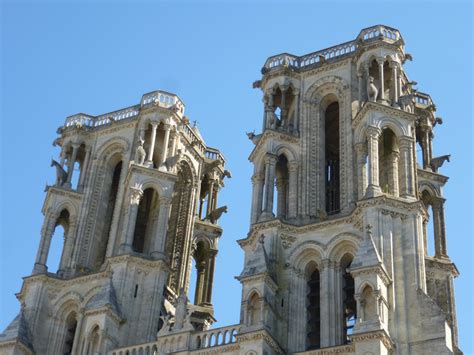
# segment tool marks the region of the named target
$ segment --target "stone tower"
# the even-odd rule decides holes
[[[211,295],[215,256],[222,230],[216,222],[226,207],[217,208],[218,193],[223,184],[225,161],[220,152],[206,145],[197,127],[190,126],[184,114],[184,105],[178,96],[162,91],[156,91],[143,96],[140,104],[99,116],[79,114],[67,118],[64,125],[58,129],[59,136],[53,143],[61,148],[60,162],[52,161],[57,173],[56,184],[46,187],[46,197],[43,208],[44,219],[38,251],[32,274],[26,278],[17,296],[21,304],[21,312],[0,337],[0,354],[105,354],[113,348],[156,340],[157,331],[177,312],[178,299],[185,297],[189,289],[192,260],[195,260],[198,276],[194,306],[185,315],[184,319],[196,329],[207,329],[214,320]],[[64,228],[64,244],[58,270],[48,269],[48,255],[54,231],[59,227]]]
[[[450,156],[433,157],[433,128],[442,122],[429,95],[417,91],[405,72],[403,63],[412,59],[398,30],[380,25],[361,30],[355,40],[302,56],[282,54],[267,58],[260,79],[253,84],[263,92],[262,132],[247,134],[254,145],[249,158],[254,165],[249,235],[238,241],[245,254],[244,267],[237,279],[243,284],[239,324],[209,330],[213,317],[211,299],[214,259],[221,230],[215,222],[225,208],[217,208],[217,193],[225,176],[231,177],[219,152],[205,146],[196,128],[190,127],[183,116],[181,101],[175,95],[159,92],[145,95],[140,105],[99,117],[79,115],[68,118],[56,143],[63,147],[57,182],[48,189],[44,210],[46,218],[33,275],[26,278],[21,293],[22,312],[1,337],[0,350],[7,349],[9,354],[58,353],[126,355],[145,354],[209,354],[226,353],[234,355],[297,354],[459,354],[453,280],[459,273],[447,254],[442,188],[448,179],[437,171]],[[60,223],[67,230],[61,266],[56,274],[48,273],[45,264],[53,228]],[[194,304],[190,304],[186,295],[192,258],[196,261],[197,281]],[[77,161],[81,170],[76,189],[71,179]],[[69,169],[63,170],[65,158]]]

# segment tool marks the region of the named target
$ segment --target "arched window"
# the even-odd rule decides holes
[[[433,196],[429,191],[425,190],[422,193],[421,199],[428,215],[428,219],[423,222],[424,251],[426,255],[433,256],[436,254],[435,247],[434,224],[433,207],[432,209],[433,201]]]
[[[63,345],[61,354],[65,355],[69,355],[72,354],[73,347],[76,335],[77,323],[77,316],[75,312],[71,312],[66,318],[65,327],[65,333]]]
[[[340,145],[339,141],[340,137],[339,130],[339,104],[337,101],[328,105],[324,113],[325,141],[325,183],[326,205],[326,212],[329,214],[337,213],[340,208]]]
[[[248,316],[248,325],[250,326],[254,326],[260,324],[261,319],[261,315],[260,298],[259,296],[255,291],[250,297],[248,300],[247,312]]]
[[[352,330],[355,324],[356,319],[357,315],[356,310],[356,301],[354,297],[354,280],[348,269],[349,269],[353,259],[352,255],[346,253],[341,260],[340,264],[342,273],[342,286],[343,328],[343,339],[345,343],[349,342],[349,338],[348,336],[352,334]]]
[[[288,192],[289,188],[288,184],[289,180],[288,163],[286,156],[282,154],[278,158],[276,166],[276,188],[277,192],[276,196],[277,202],[277,217],[283,219],[287,218],[288,208]]]
[[[213,273],[213,254],[208,243],[202,240],[197,243],[197,244],[193,254],[193,264],[195,267],[196,272],[195,277],[195,285],[194,292],[195,290],[194,304],[199,305],[211,304],[211,297]]]
[[[399,164],[398,166],[399,158],[399,150],[396,136],[390,128],[384,128],[379,141],[379,181],[382,192],[397,196],[399,195],[399,181],[398,176]]]
[[[370,286],[366,286],[363,290],[361,297],[362,313],[361,317],[363,322],[372,320],[376,319],[377,315],[377,303],[372,289]]]
[[[100,331],[98,326],[95,326],[89,335],[89,339],[87,351],[87,355],[94,355],[99,353],[100,349],[100,336],[99,331]]]
[[[307,350],[315,349],[319,349],[321,345],[321,340],[320,336],[321,330],[321,326],[320,293],[320,273],[318,269],[313,267],[312,270],[308,273],[307,280],[307,298],[306,302],[307,306],[307,328],[306,332]]]
[[[144,192],[139,204],[136,221],[132,246],[133,251],[139,253],[148,253],[150,249],[156,222],[159,210],[159,199],[158,194],[153,188],[147,188]]]
[[[65,244],[69,232],[70,220],[70,215],[67,209],[63,209],[59,215],[56,221],[55,228],[52,238],[50,249],[48,255],[48,259],[47,264],[49,272],[62,272],[66,265],[71,255],[66,255]]]

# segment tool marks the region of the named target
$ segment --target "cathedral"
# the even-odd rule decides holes
[[[188,122],[183,101],[175,94],[160,90],[145,94],[136,105],[97,116],[80,113],[66,118],[53,144],[60,147],[60,155],[50,163],[56,174],[56,181],[47,187],[37,257],[17,296],[22,308],[0,336],[0,354],[24,355],[37,354],[109,355],[208,354],[251,355],[290,354],[310,355],[459,354],[453,279],[460,274],[448,255],[446,239],[443,188],[448,179],[439,170],[451,156],[433,156],[434,127],[443,123],[429,94],[419,92],[404,70],[404,63],[412,59],[398,30],[380,24],[362,30],[354,40],[301,56],[284,53],[267,58],[254,88],[261,90],[263,100],[261,133],[248,133],[252,148],[249,159],[253,166],[249,231],[238,243],[244,254],[244,267],[237,277],[242,287],[239,323],[217,328],[212,300],[213,280],[219,241],[223,231],[218,221],[228,208],[218,203],[219,192],[231,175],[222,152],[207,145],[196,125]],[[56,228],[64,229],[64,241],[58,270],[48,268],[48,254]],[[196,271],[195,292],[191,295],[191,269]]]

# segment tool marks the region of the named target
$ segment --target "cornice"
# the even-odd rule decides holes
[[[144,175],[169,181],[174,182],[177,180],[177,176],[171,173],[152,168],[150,168],[132,163],[130,163],[130,168],[128,173],[129,177],[131,177],[134,171],[141,175]],[[127,178],[127,181],[129,181],[129,178]]]
[[[124,318],[123,320],[113,309],[111,305],[107,305],[96,309],[91,309],[84,312],[85,315],[91,315],[89,316],[95,315],[104,314],[110,317],[118,324],[120,324],[124,322]]]
[[[441,174],[420,168],[418,168],[417,171],[418,176],[423,178],[427,180],[438,182],[444,185],[449,179],[450,178]]]
[[[244,343],[263,340],[271,347],[275,354],[284,354],[284,352],[275,339],[269,334],[267,330],[263,329],[261,330],[245,333],[240,333],[236,335],[237,343]]]
[[[258,281],[267,283],[274,292],[278,290],[278,286],[275,281],[269,274],[268,272],[261,272],[261,273],[249,275],[247,276],[236,276],[235,279],[242,283],[245,282],[258,282]]]
[[[352,127],[355,128],[359,125],[361,120],[365,117],[368,112],[373,111],[380,112],[380,113],[388,115],[389,117],[405,119],[411,122],[415,122],[417,117],[416,115],[402,110],[400,109],[385,105],[376,102],[366,101],[361,109],[352,120]]]
[[[257,153],[266,142],[267,140],[272,138],[284,142],[293,144],[299,142],[300,138],[289,133],[271,129],[266,129],[262,134],[260,138],[251,153],[248,159],[252,162]]]
[[[367,267],[355,268],[350,268],[350,270],[351,274],[355,277],[357,275],[369,275],[374,274],[374,273],[380,277],[385,286],[389,286],[392,282],[392,280],[389,275],[385,269],[382,262],[377,265]]]
[[[387,333],[385,330],[379,330],[375,331],[367,332],[362,333],[354,334],[350,337],[353,343],[359,342],[363,342],[377,340],[381,341],[385,346],[387,350],[391,350],[393,349],[395,345],[391,338]]]
[[[56,194],[61,196],[65,196],[74,199],[81,201],[83,197],[83,193],[70,189],[68,189],[56,186],[47,186],[45,191],[49,194]]]
[[[342,354],[355,353],[355,348],[354,344],[346,344],[348,345],[344,345],[320,349],[307,351],[303,353],[305,354],[303,355],[321,355],[338,354]]]
[[[190,351],[190,353],[198,355],[208,355],[225,353],[237,351],[240,349],[240,345],[235,343],[234,343],[226,345],[218,346],[216,346],[211,348],[195,350],[194,351]]]
[[[456,266],[449,258],[441,259],[425,256],[425,260],[426,268],[431,268],[439,270],[450,274],[454,277],[456,277],[460,275],[460,274]]]

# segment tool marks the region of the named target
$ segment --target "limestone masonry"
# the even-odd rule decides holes
[[[159,354],[360,354],[459,354],[453,280],[459,273],[448,255],[446,243],[443,188],[448,179],[438,171],[449,156],[432,157],[433,128],[442,122],[430,96],[417,90],[402,67],[411,57],[398,30],[380,25],[363,29],[354,40],[303,56],[281,54],[266,59],[261,78],[252,85],[262,91],[264,104],[261,134],[247,133],[254,146],[249,158],[254,166],[250,227],[247,237],[238,241],[245,254],[244,268],[238,278],[242,285],[239,324],[210,329],[215,320],[212,299],[215,260],[222,231],[217,221],[228,208],[218,204],[218,193],[230,175],[220,150],[207,146],[198,129],[184,116],[184,104],[178,96],[161,90],[143,95],[140,104],[99,116],[77,114],[67,118],[54,143],[62,149],[58,161],[51,161],[58,179],[47,190],[43,209],[44,219],[38,251],[31,276],[25,277],[21,291],[17,295],[22,310],[0,336],[0,354],[93,354],[124,355]],[[59,270],[48,269],[48,255],[55,228],[64,229],[64,241]],[[188,295],[193,264],[197,275],[194,295]],[[427,245],[434,245],[434,255],[429,254]],[[417,158],[417,143],[422,151]]]

